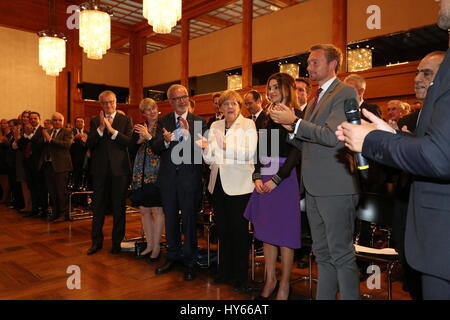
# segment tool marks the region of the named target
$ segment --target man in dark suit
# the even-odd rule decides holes
[[[411,266],[422,273],[423,299],[450,299],[450,224],[450,109],[450,51],[448,51],[432,84],[428,89],[416,131],[413,135],[393,130],[383,121],[366,112],[366,116],[374,123],[357,126],[343,122],[336,134],[352,151],[362,152],[364,156],[384,164],[398,168],[414,176],[410,194],[407,217],[405,247],[407,260]],[[438,26],[445,30],[450,29],[450,0],[442,0]]]
[[[306,210],[310,224],[313,243],[312,247],[318,266],[318,284],[316,298],[334,300],[339,290],[341,299],[359,299],[359,280],[353,244],[353,236],[355,216],[355,209],[358,199],[358,188],[356,176],[350,170],[350,160],[343,143],[339,141],[335,135],[335,130],[340,123],[345,120],[344,103],[346,99],[356,99],[356,94],[354,89],[340,81],[336,76],[342,62],[342,54],[339,49],[331,45],[316,45],[311,48],[307,67],[311,80],[319,82],[319,88],[313,100],[307,105],[304,119],[298,119],[291,110],[282,106],[276,106],[270,115],[275,122],[283,124],[287,129],[294,132],[290,141],[294,145],[302,150],[302,187],[305,191],[306,197]]]
[[[87,144],[86,144],[89,133],[90,132],[85,130],[85,123],[83,118],[77,117],[75,120],[75,127],[71,130],[74,138],[73,144],[71,145],[70,152],[73,168],[72,177],[74,186],[74,190],[78,191],[82,185],[83,167],[87,150]]]
[[[361,76],[357,74],[349,74],[344,80],[345,83],[351,86],[356,90],[357,94],[357,101],[359,102],[360,110],[365,109],[366,109],[380,118],[382,117],[381,111],[378,105],[366,103],[364,100],[364,95],[366,88],[366,83],[365,79]],[[366,120],[362,114],[362,119]]]
[[[32,212],[26,217],[36,217],[45,218],[47,217],[48,195],[45,185],[44,178],[42,171],[37,168],[40,160],[43,147],[44,146],[42,132],[43,128],[40,124],[40,114],[37,112],[30,112],[29,115],[30,124],[25,126],[23,136],[18,142],[19,147],[23,148],[24,156],[24,165],[27,183],[30,190],[32,201]]]
[[[295,79],[296,90],[297,96],[299,103],[301,113],[302,111],[301,117],[304,117],[305,110],[312,90],[312,86],[309,80],[309,79],[303,77],[299,77]]]
[[[131,172],[131,166],[128,151],[128,145],[130,145],[133,128],[131,118],[116,111],[116,95],[111,91],[104,91],[99,96],[99,101],[102,108],[99,116],[93,118],[90,123],[90,131],[87,142],[87,145],[91,153],[91,172],[93,179],[93,204],[92,237],[92,246],[87,253],[88,255],[93,254],[102,248],[103,242],[103,235],[102,230],[104,221],[106,207],[111,207],[113,212],[112,246],[111,253],[116,254],[121,251],[121,243],[125,234],[126,207],[125,204],[128,185]]]
[[[268,119],[266,112],[262,109],[262,96],[257,90],[251,90],[244,95],[244,103],[246,107],[250,114],[249,119],[252,119],[255,123],[256,129],[258,130],[266,127]]]
[[[195,268],[197,251],[196,216],[202,193],[202,155],[201,151],[194,142],[198,134],[202,135],[206,127],[204,120],[197,116],[188,112],[189,98],[186,87],[179,85],[172,85],[167,92],[168,99],[174,111],[160,119],[156,135],[152,142],[153,150],[161,156],[158,180],[160,187],[162,203],[165,216],[166,237],[168,244],[167,260],[164,265],[156,269],[156,274],[162,274],[171,270],[176,262],[182,260],[185,267],[184,279],[190,281],[196,277]],[[180,216],[182,221],[183,245],[181,245]]]
[[[209,129],[210,128],[212,123],[215,121],[223,119],[223,114],[220,109],[219,104],[220,93],[217,93],[213,94],[212,98],[215,114],[208,119],[207,124],[207,129]]]
[[[72,169],[72,164],[69,150],[73,140],[72,130],[63,128],[64,122],[64,116],[60,113],[55,113],[52,117],[53,129],[44,129],[42,133],[44,141],[44,145],[38,167],[38,170],[42,170],[45,178],[46,185],[52,201],[52,213],[49,217],[50,221],[60,222],[69,220],[68,213],[67,181],[69,173]]]

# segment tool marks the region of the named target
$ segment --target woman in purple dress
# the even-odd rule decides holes
[[[294,255],[294,249],[301,247],[300,225],[299,188],[296,171],[290,169],[299,163],[299,152],[286,142],[288,133],[284,127],[274,122],[269,118],[264,128],[260,130],[258,146],[259,152],[257,164],[253,176],[255,188],[245,212],[244,216],[254,224],[254,236],[263,243],[265,262],[265,285],[257,300],[267,300],[276,293],[276,299],[280,300],[289,299],[289,284]],[[276,73],[269,78],[266,89],[268,98],[271,103],[268,108],[268,112],[280,103],[294,109],[297,115],[300,116],[296,94],[295,80],[289,75],[284,73]],[[280,248],[282,273],[280,283],[276,278],[276,263],[278,255],[278,247]]]

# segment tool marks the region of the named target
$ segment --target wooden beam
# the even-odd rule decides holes
[[[118,40],[111,42],[111,49],[118,49],[122,47],[130,42],[129,38],[128,37],[126,38],[122,38]]]
[[[160,34],[154,33],[154,34],[147,38],[147,42],[157,43],[162,44],[168,46],[172,46],[180,43],[181,39],[180,37],[169,34]]]
[[[234,23],[230,21],[206,14],[195,18],[195,20],[202,22],[207,23],[211,25],[216,26],[221,28],[225,28],[234,25]]]
[[[252,87],[252,33],[253,11],[253,0],[243,0],[242,5],[243,12],[242,33],[242,87],[247,88]]]
[[[180,65],[181,72],[180,79],[181,85],[185,86],[189,92],[189,40],[190,36],[189,19],[185,18],[181,18],[181,29],[182,27],[181,36],[181,58]]]
[[[332,29],[332,43],[338,47],[342,51],[343,57],[343,61],[340,72],[346,72],[347,68],[347,10],[348,0],[333,0],[333,4]]]
[[[298,4],[298,2],[294,0],[265,0],[265,1],[270,3],[276,6],[281,8],[285,8],[293,5]]]
[[[130,47],[129,70],[129,92],[130,94],[129,103],[137,105],[139,104],[143,97],[143,58],[146,51],[145,44],[145,40],[141,38],[135,34],[130,37]]]
[[[236,2],[236,0],[194,0],[190,1],[186,1],[186,5],[183,1],[183,18],[191,19],[208,13],[212,11],[225,6],[232,3]]]

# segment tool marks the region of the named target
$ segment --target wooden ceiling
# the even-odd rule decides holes
[[[100,4],[111,7],[113,13],[112,20],[111,52],[129,54],[129,38],[132,33],[136,33],[141,37],[146,37],[146,54],[154,52],[180,43],[181,37],[181,28],[180,23],[174,28],[170,34],[155,34],[142,14],[142,0],[100,0]],[[190,39],[197,38],[242,22],[242,0],[183,0],[183,18],[190,19]],[[48,0],[16,0],[14,1],[0,1],[0,25],[35,32],[48,28]],[[257,18],[299,3],[307,0],[253,0],[253,18]],[[87,0],[58,0],[57,5],[59,28],[64,28],[64,23],[68,16],[67,7],[73,4],[78,5]]]

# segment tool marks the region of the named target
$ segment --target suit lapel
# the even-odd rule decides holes
[[[321,113],[322,113],[326,110],[333,93],[335,89],[339,83],[339,79],[336,78],[325,92],[315,108],[314,112],[311,114],[309,120],[311,121],[317,119]]]

